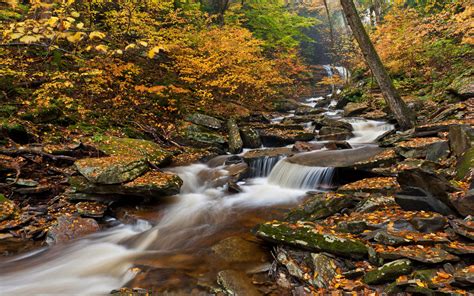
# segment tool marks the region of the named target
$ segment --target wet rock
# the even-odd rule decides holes
[[[390,246],[398,246],[404,244],[405,244],[410,241],[407,240],[403,237],[391,234],[386,231],[379,231],[374,235],[374,240],[379,243]]]
[[[443,262],[458,261],[459,257],[455,256],[440,248],[421,245],[417,245],[413,246],[403,246],[395,248],[391,247],[386,247],[384,248],[378,247],[376,251],[378,256],[383,259],[392,260],[404,258],[410,259],[410,260],[424,263],[435,264]]]
[[[457,125],[453,125],[449,127],[449,136],[448,134],[450,148],[456,157],[460,156],[471,147],[471,140],[469,136],[467,131],[466,130],[470,127],[466,126]]]
[[[328,217],[340,211],[345,208],[349,208],[354,206],[354,200],[349,196],[343,194],[327,193],[314,193],[305,201],[303,205],[293,210],[288,214],[287,219],[295,222],[299,220],[311,221],[315,221],[324,218]]]
[[[365,160],[361,161],[355,163],[352,167],[357,170],[371,170],[377,168],[382,168],[391,166],[396,163],[401,159],[397,154],[394,149],[385,149],[373,156]]]
[[[454,220],[450,220],[449,223],[455,232],[460,235],[464,237],[474,241],[474,222],[467,220],[463,220],[458,219]]]
[[[314,151],[306,153],[298,154],[294,156],[286,158],[289,162],[308,166],[329,167],[351,167],[357,163],[365,161],[378,154],[384,150],[378,147],[370,146],[365,146],[363,147],[348,150]]]
[[[215,129],[217,130],[222,128],[222,121],[213,117],[204,114],[198,113],[194,113],[187,116],[186,119],[187,120],[195,124],[207,127],[208,128]]]
[[[467,99],[473,97],[474,97],[474,76],[468,74],[464,74],[454,79],[450,86],[448,87],[448,91],[463,99]]]
[[[296,141],[292,148],[292,151],[297,152],[305,152],[322,149],[324,146],[324,144],[316,143],[312,143]]]
[[[106,154],[112,156],[124,156],[142,158],[149,162],[150,162],[157,166],[162,166],[167,164],[171,161],[172,155],[171,153],[165,150],[155,143],[150,141],[138,139],[113,137],[104,136],[97,142],[89,141],[92,146]]]
[[[369,227],[365,221],[342,221],[337,224],[337,227],[338,231],[351,233],[353,234],[357,234],[361,233]]]
[[[445,204],[450,207],[452,207],[449,199],[448,192],[457,192],[457,189],[453,187],[447,179],[440,175],[428,170],[424,169],[420,167],[415,167],[417,168],[408,169],[401,171],[398,175],[397,180],[403,190],[415,187],[420,188],[431,196],[437,199]]]
[[[324,113],[326,110],[322,108],[314,108],[307,106],[300,106],[302,107],[298,107],[295,111],[295,115],[313,115],[317,114]]]
[[[337,189],[338,192],[346,194],[353,194],[357,192],[378,193],[387,195],[396,192],[400,188],[395,177],[376,177],[374,178],[368,178],[364,179],[351,183],[342,186]]]
[[[273,102],[273,106],[275,110],[275,111],[282,112],[286,112],[290,111],[295,110],[301,106],[303,106],[302,105],[294,100],[288,99],[281,99],[279,100],[274,100]]]
[[[344,116],[347,117],[351,117],[360,115],[368,110],[369,106],[365,103],[357,103],[349,102],[344,108]]]
[[[225,261],[231,263],[256,262],[265,262],[268,258],[267,253],[257,244],[236,236],[232,236],[225,239],[221,241],[212,247],[212,251],[220,258]]]
[[[103,194],[108,195],[113,194],[127,196],[127,195],[134,196],[157,198],[164,196],[178,194],[183,181],[176,174],[155,171],[151,171],[133,180],[133,181],[122,184],[117,184],[107,185],[91,183],[84,179],[79,177],[71,177],[69,182],[76,192],[94,194]]]
[[[406,158],[426,158],[429,150],[433,150],[433,145],[444,145],[439,143],[445,142],[439,138],[435,137],[430,138],[414,138],[408,141],[404,141],[397,144],[397,153],[401,155]]]
[[[277,243],[291,245],[300,248],[319,252],[321,251],[343,256],[358,258],[363,257],[367,255],[367,247],[361,241],[332,234],[323,234],[319,233],[312,226],[303,224],[293,225],[281,223],[267,223],[259,225],[256,234],[262,239]]]
[[[461,256],[466,255],[474,255],[474,244],[472,243],[451,242],[450,244],[445,244],[441,245],[442,248],[452,254]]]
[[[91,182],[98,184],[118,184],[133,180],[148,170],[148,166],[145,160],[142,158],[134,156],[109,156],[111,157],[97,158],[88,158],[79,160],[74,163],[79,172]]]
[[[474,124],[474,120],[472,119],[467,119],[465,120],[449,120],[432,123],[418,126],[414,128],[413,134],[417,137],[429,137],[436,136],[441,132],[447,132],[449,131],[449,127],[455,125],[468,125],[472,126]]]
[[[14,215],[16,211],[16,207],[15,203],[8,199],[2,194],[0,194],[0,222],[6,220],[10,218]]]
[[[252,149],[261,147],[263,145],[262,144],[259,133],[254,129],[250,127],[242,127],[240,130],[240,135],[242,139],[244,148],[252,148]]]
[[[271,128],[266,129],[262,129],[259,131],[263,145],[268,147],[283,146],[287,145],[292,144],[298,141],[310,141],[314,139],[314,134],[298,129],[289,129]]]
[[[228,172],[228,175],[233,182],[236,182],[242,179],[247,173],[249,169],[249,165],[245,162],[241,162],[241,163],[234,164],[227,166],[223,169]]]
[[[356,205],[355,210],[356,212],[367,213],[372,212],[376,210],[382,209],[396,204],[395,200],[392,196],[376,195],[373,194],[363,200]]]
[[[320,129],[318,135],[318,139],[322,141],[331,140],[338,141],[350,139],[353,135],[352,132],[348,131],[345,129],[343,129],[335,127],[329,127],[325,126]]]
[[[367,272],[363,278],[364,283],[371,285],[374,284],[379,284],[384,283],[395,280],[397,278],[402,275],[405,275],[410,273],[412,269],[412,264],[410,260],[404,259],[399,259],[401,260],[396,260],[386,264],[374,270]]]
[[[462,191],[458,194],[454,194],[450,196],[450,200],[452,204],[461,215],[464,216],[474,215],[474,189],[469,189],[471,190]]]
[[[252,296],[261,295],[261,294],[252,283],[245,273],[239,271],[233,270],[225,270],[219,272],[217,276],[217,283],[221,286],[223,290],[226,295],[239,296]]]
[[[260,149],[248,151],[241,156],[247,161],[251,159],[255,159],[264,157],[268,157],[287,156],[292,155],[293,153],[291,148],[284,147],[280,147],[278,148]]]
[[[426,151],[426,159],[430,161],[438,161],[441,159],[446,158],[448,157],[450,153],[449,144],[447,141],[440,141],[442,142],[437,142],[429,146]]]
[[[315,128],[319,130],[323,128],[323,127],[332,128],[336,128],[349,131],[353,131],[353,128],[351,124],[347,122],[340,120],[333,119],[326,116],[321,116],[314,120]]]
[[[326,149],[331,150],[348,149],[352,149],[352,147],[348,142],[344,141],[332,141],[323,144]]]
[[[241,152],[243,147],[243,142],[240,135],[239,128],[236,123],[235,119],[229,119],[227,123],[228,134],[228,138],[229,152],[233,154],[237,154]]]
[[[472,287],[474,284],[474,265],[470,265],[456,272],[454,275],[455,284],[461,286],[468,286]]]
[[[337,270],[337,261],[334,259],[324,254],[320,253],[318,254],[312,253],[311,256],[313,262],[314,272],[314,276],[312,280],[313,285],[319,288],[329,288],[331,281],[335,277],[337,273],[336,268]]]
[[[66,216],[60,216],[55,224],[52,225],[47,234],[47,241],[49,244],[58,243],[62,243],[71,240],[76,239],[81,237],[99,231],[99,226],[95,220],[90,218],[85,218]]]
[[[76,204],[77,213],[82,216],[84,217],[97,218],[101,218],[105,215],[104,214],[107,209],[107,205],[103,204],[104,203],[85,201],[87,202],[80,202]]]
[[[446,218],[442,216],[437,214],[434,214],[427,217],[420,217],[416,216],[411,219],[410,222],[414,227],[416,229],[421,232],[426,233],[432,233],[440,231],[444,229],[447,224],[447,220]]]
[[[406,187],[403,191],[396,194],[395,199],[396,203],[402,208],[407,211],[432,211],[437,212],[444,215],[455,215],[454,211],[444,203],[438,199],[434,197],[429,193],[419,188],[410,188]]]

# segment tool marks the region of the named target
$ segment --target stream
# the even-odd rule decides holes
[[[198,286],[213,285],[217,272],[229,267],[227,263],[216,258],[211,247],[229,236],[237,236],[250,241],[256,241],[249,230],[258,223],[280,217],[284,211],[300,203],[308,190],[313,190],[321,185],[330,185],[333,174],[333,168],[303,166],[286,162],[281,158],[263,158],[252,165],[256,175],[239,183],[242,193],[230,194],[225,186],[216,186],[201,176],[214,173],[227,174],[223,166],[212,167],[206,164],[194,164],[183,167],[168,168],[184,180],[180,194],[166,199],[166,206],[153,221],[138,220],[133,226],[120,224],[105,231],[91,235],[64,245],[59,245],[41,249],[14,257],[2,258],[0,262],[0,290],[2,295],[105,295],[123,286],[134,286],[158,288],[163,291],[177,289],[188,292],[207,291]],[[352,118],[343,118],[354,127],[354,137],[347,141],[355,148],[369,144],[393,126],[383,122]],[[253,269],[262,270],[268,269],[268,263],[260,261],[231,267],[246,271]],[[326,114],[339,120],[341,113],[331,109]],[[308,99],[304,103],[310,106],[318,99]]]

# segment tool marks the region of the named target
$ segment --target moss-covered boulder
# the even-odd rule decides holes
[[[366,256],[368,252],[366,245],[362,241],[345,236],[319,232],[314,226],[300,223],[295,224],[281,223],[268,223],[259,225],[256,231],[257,236],[265,240],[281,244],[285,244],[312,251],[320,252],[321,251],[348,257],[360,258]]]
[[[89,144],[90,144],[106,154],[112,156],[132,156],[137,158],[141,158],[158,166],[162,166],[168,164],[171,160],[173,154],[162,148],[157,144],[151,141],[139,139],[126,138],[122,138],[110,136],[106,136],[95,140],[88,140]]]
[[[207,146],[212,146],[223,147],[227,142],[227,138],[220,134],[207,128],[192,124],[182,130],[179,137],[181,142],[184,144],[190,144],[196,146],[202,147]]]
[[[293,110],[295,110],[302,105],[294,100],[288,99],[282,99],[278,100],[274,100],[273,103],[273,107],[275,111],[282,112],[287,112]]]
[[[34,123],[50,123],[54,122],[60,118],[63,114],[60,108],[56,106],[48,106],[50,107],[45,107],[23,114],[22,117],[23,119],[28,120]]]
[[[453,80],[453,81],[448,88],[448,91],[464,99],[468,99],[469,98],[474,97],[474,75],[461,75]]]
[[[386,264],[374,270],[367,272],[363,278],[363,281],[367,284],[371,285],[374,284],[379,284],[384,283],[395,280],[398,276],[409,274],[412,269],[412,264],[410,260],[406,259],[399,259],[401,260],[396,260]]]
[[[233,154],[237,154],[241,152],[243,147],[243,142],[240,135],[239,128],[235,120],[236,119],[229,119],[227,123],[229,147],[229,152]]]
[[[0,140],[3,136],[3,138],[7,137],[14,141],[15,142],[21,144],[25,144],[29,142],[32,138],[32,137],[28,132],[24,125],[21,124],[17,122],[10,122],[6,120],[1,120],[0,123]]]
[[[298,141],[310,141],[314,139],[315,135],[300,128],[296,129],[288,129],[277,127],[271,127],[259,130],[260,136],[264,145],[270,147],[284,146],[286,145],[293,144]]]
[[[458,160],[457,164],[456,165],[456,176],[458,179],[462,179],[466,176],[467,176],[470,171],[473,170],[474,166],[474,147],[472,147],[464,153]]]
[[[79,160],[75,162],[75,165],[78,170],[89,182],[97,184],[118,184],[134,180],[136,178],[148,170],[148,166],[144,158],[133,156],[109,156],[111,157],[95,158],[88,158]]]

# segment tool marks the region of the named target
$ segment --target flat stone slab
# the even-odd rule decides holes
[[[385,150],[376,146],[365,146],[353,149],[335,150],[313,151],[305,153],[301,153],[291,157],[287,158],[289,162],[302,165],[320,167],[349,167],[353,166],[357,163],[365,161]]]
[[[95,158],[87,158],[76,161],[75,165],[79,172],[90,182],[98,184],[118,184],[130,181],[136,178],[148,170],[148,166],[144,158],[133,156],[109,156],[111,157]]]

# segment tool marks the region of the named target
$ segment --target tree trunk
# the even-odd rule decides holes
[[[335,40],[333,27],[331,18],[329,9],[327,4],[327,0],[323,0],[326,12],[327,15],[330,32],[331,44],[331,51],[334,51]]]
[[[398,123],[402,129],[408,129],[413,127],[415,121],[414,119],[414,115],[401,98],[394,86],[390,77],[379,57],[367,33],[364,28],[355,6],[352,0],[340,0],[342,7],[355,38],[357,40],[365,59],[374,75],[381,90],[387,104],[394,115]]]

